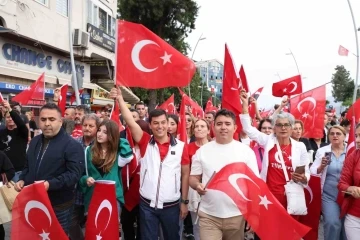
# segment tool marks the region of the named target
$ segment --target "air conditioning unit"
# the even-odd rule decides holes
[[[88,33],[83,31],[79,29],[75,29],[74,31],[73,40],[73,46],[85,48],[87,49],[88,48],[89,40],[89,35]]]

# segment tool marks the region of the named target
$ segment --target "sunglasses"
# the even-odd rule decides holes
[[[279,128],[284,128],[285,127],[286,128],[291,127],[291,124],[287,123],[283,124],[278,123],[274,125]]]

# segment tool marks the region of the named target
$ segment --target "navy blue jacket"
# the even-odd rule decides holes
[[[41,148],[43,140],[43,134],[34,137],[30,143],[27,153],[27,159],[26,164],[20,176],[20,180],[24,180],[25,186],[31,184],[35,181],[45,180],[49,182],[49,187],[48,194],[52,205],[54,206],[65,203],[73,199],[74,199],[74,192],[76,184],[80,179],[84,171],[84,161],[85,157],[83,148],[80,143],[67,134],[63,128],[61,128],[58,134],[49,141],[48,146],[44,153],[41,152]]]

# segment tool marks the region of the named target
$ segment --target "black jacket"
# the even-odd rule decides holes
[[[26,151],[28,140],[29,133],[27,127],[24,122],[19,115],[14,111],[10,111],[10,115],[17,127],[12,130],[8,130],[7,128],[0,130],[0,150],[4,151],[4,152],[8,157],[12,163],[16,171],[21,171],[25,165],[26,159]]]
[[[313,160],[315,160],[315,156],[318,149],[318,145],[317,144],[314,140],[315,139],[310,138],[309,141],[311,148],[314,152],[313,156]],[[330,143],[321,142],[320,144],[320,148],[328,145]]]
[[[42,153],[43,134],[34,137],[29,146],[27,153],[27,161],[19,180],[24,180],[26,186],[35,182],[36,181],[45,180],[49,182],[49,186],[48,195],[53,206],[65,203],[73,199],[74,197],[74,190],[77,183],[85,170],[84,167],[84,161],[85,157],[83,148],[80,143],[67,134],[62,127],[59,132],[55,137],[51,138],[46,149]]]
[[[10,160],[7,156],[3,151],[0,151],[0,174],[5,173],[8,180],[9,181],[13,178],[15,174],[15,170]],[[1,177],[0,180],[1,181],[2,181]]]

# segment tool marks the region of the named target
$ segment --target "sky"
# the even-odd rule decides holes
[[[192,54],[197,41],[202,34],[206,39],[199,42],[193,57],[195,61],[217,59],[222,63],[224,58],[224,44],[227,43],[235,63],[238,68],[243,64],[247,75],[250,91],[254,92],[260,87],[264,87],[263,93],[258,100],[260,106],[268,108],[281,100],[271,96],[271,89],[272,83],[298,74],[295,62],[291,55],[285,55],[291,51],[296,59],[303,81],[303,92],[331,81],[336,65],[344,65],[354,80],[356,73],[356,58],[352,53],[356,54],[356,44],[353,24],[347,0],[209,0],[196,0],[200,8],[195,25],[196,29],[191,32],[186,40],[192,48],[188,55]],[[360,0],[350,0],[355,16],[356,26],[360,28]],[[339,44],[350,50],[349,57],[342,57],[338,55]],[[331,84],[327,84],[327,97],[331,97]],[[360,31],[357,35],[360,39]]]

